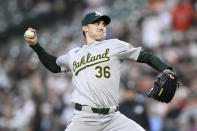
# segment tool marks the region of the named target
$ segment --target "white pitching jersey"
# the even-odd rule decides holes
[[[72,94],[72,102],[77,103],[84,105],[88,105],[92,107],[109,107],[113,106],[118,105],[119,101],[119,91],[120,73],[120,69],[122,60],[127,59],[136,62],[141,50],[141,47],[135,48],[131,45],[125,42],[121,41],[117,39],[109,39],[111,40],[96,41],[90,45],[85,45],[81,48],[75,48],[70,51],[66,54],[62,56],[58,57],[56,63],[61,67],[61,71],[66,71],[71,70],[73,74],[72,82],[74,87],[74,90]]]

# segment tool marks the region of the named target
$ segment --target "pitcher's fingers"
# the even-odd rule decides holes
[[[37,40],[34,39],[25,38],[27,42],[33,43]]]
[[[30,29],[31,32],[34,32],[34,34],[37,38],[37,33],[35,29]]]
[[[29,26],[28,30],[35,32],[36,30],[30,27]]]
[[[171,79],[175,79],[175,77],[173,75],[169,74],[167,75],[169,75]]]

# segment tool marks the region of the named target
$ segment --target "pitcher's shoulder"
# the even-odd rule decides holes
[[[82,48],[78,47],[76,47],[72,49],[69,51],[69,54],[72,54],[77,52]]]
[[[122,45],[123,42],[124,44],[124,42],[118,39],[107,39],[109,40],[105,40],[104,43],[108,46],[115,48],[116,48]]]
[[[107,39],[109,40],[104,40],[103,42],[108,45],[115,46],[119,44],[120,42],[121,44],[121,40],[117,39]]]

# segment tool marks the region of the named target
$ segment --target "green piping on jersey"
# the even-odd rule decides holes
[[[110,60],[110,58],[108,56],[109,59],[101,61],[88,65],[85,66],[76,71],[75,73],[76,77],[80,71],[88,67],[101,63],[106,62]]]

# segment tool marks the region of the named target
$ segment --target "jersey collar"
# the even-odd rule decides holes
[[[103,41],[94,41],[94,42],[88,45],[87,44],[82,47],[89,48],[93,47],[101,43]]]

